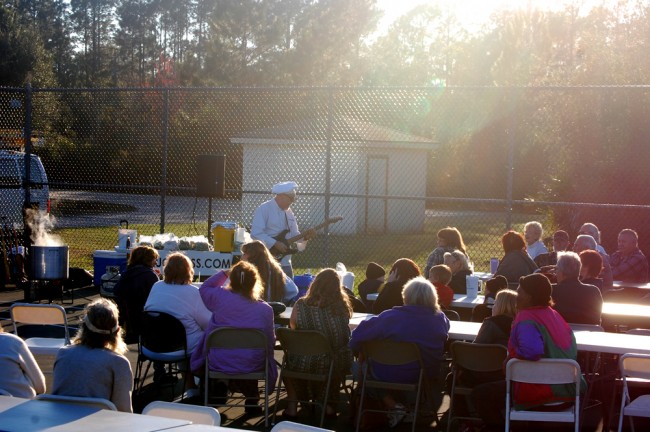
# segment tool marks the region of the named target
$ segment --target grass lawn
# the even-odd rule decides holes
[[[489,271],[490,257],[499,257],[503,255],[500,238],[505,230],[505,216],[501,213],[462,212],[457,214],[449,214],[437,217],[430,217],[425,220],[424,233],[412,234],[385,234],[348,236],[320,235],[310,241],[306,252],[295,255],[293,261],[295,274],[303,274],[309,269],[314,274],[326,266],[334,267],[338,261],[344,263],[348,270],[355,274],[355,288],[365,277],[365,269],[368,262],[373,261],[383,266],[387,272],[394,261],[403,257],[413,259],[419,266],[424,266],[427,256],[436,247],[436,234],[438,230],[447,226],[457,226],[462,233],[471,259],[477,271]],[[64,229],[55,230],[54,234],[61,236],[70,249],[70,266],[93,270],[93,251],[98,250],[112,250],[117,243],[117,230],[115,226],[104,227]],[[196,234],[193,224],[166,224],[166,232],[182,236]],[[159,225],[143,225],[130,226],[142,235],[152,235],[159,232]],[[524,223],[534,218],[530,215],[513,215],[513,229],[521,231]],[[553,231],[550,227],[546,227],[547,233]]]

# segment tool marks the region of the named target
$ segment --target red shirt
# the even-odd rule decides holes
[[[444,309],[449,309],[453,300],[454,292],[450,287],[439,282],[434,282],[433,284],[437,292],[439,305]]]

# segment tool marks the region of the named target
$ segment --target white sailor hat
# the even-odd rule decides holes
[[[274,185],[273,184],[272,191],[273,194],[283,194],[294,195],[296,194],[296,190],[298,186],[295,182],[291,181],[281,182]]]

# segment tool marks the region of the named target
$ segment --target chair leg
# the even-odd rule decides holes
[[[413,432],[415,432],[415,430],[417,422],[417,416],[419,411],[420,401],[422,386],[422,378],[420,378],[420,382],[418,384],[418,388],[416,392],[416,399],[415,406],[413,414],[412,431]]]
[[[359,432],[360,426],[361,421],[363,413],[363,404],[365,397],[365,385],[367,378],[367,367],[366,367],[363,373],[363,381],[361,385],[361,392],[358,410],[357,414],[357,418],[355,432]]]
[[[283,370],[281,369],[280,368],[280,372],[276,390],[276,396],[273,415],[271,423],[274,425],[276,424],[276,419],[278,407],[280,399],[280,393],[282,382],[282,374]]]
[[[265,425],[265,429],[269,429],[269,387],[268,376],[268,372],[267,370],[266,380],[265,378],[264,385],[264,407]]]

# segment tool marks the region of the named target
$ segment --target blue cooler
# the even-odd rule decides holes
[[[112,267],[119,267],[121,273],[125,272],[127,265],[127,252],[120,252],[104,250],[97,250],[93,252],[94,273],[94,277],[93,281],[95,286],[99,287],[101,283],[101,276],[107,272],[107,268]]]
[[[295,301],[305,295],[312,281],[316,277],[308,273],[301,275],[297,275],[293,277],[294,282],[298,288],[299,292],[294,298],[293,301]]]

